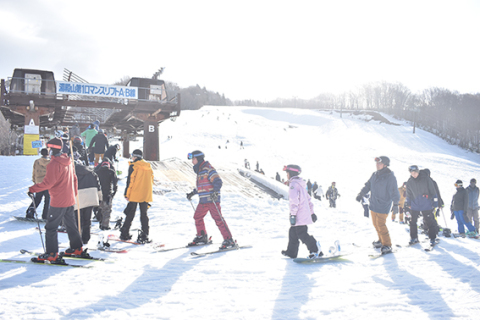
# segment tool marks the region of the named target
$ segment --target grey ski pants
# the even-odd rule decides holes
[[[478,209],[474,209],[468,208],[467,211],[468,222],[472,223],[472,218],[474,223],[473,223],[475,228],[477,231],[478,233],[479,227],[479,214]]]

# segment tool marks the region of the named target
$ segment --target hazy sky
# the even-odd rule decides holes
[[[225,94],[230,100],[247,99],[266,100],[295,97],[308,99],[325,92],[338,92],[358,88],[361,84],[378,81],[400,82],[415,92],[434,86],[457,90],[461,93],[480,93],[480,1],[424,1],[418,0],[382,1],[260,1],[210,1],[206,0],[180,1],[12,1],[0,0],[0,78],[12,77],[14,68],[28,68],[54,71],[56,78],[60,81],[65,67],[92,83],[111,84],[123,77],[151,77],[158,68],[166,67],[162,79],[175,82],[184,87],[197,84],[210,90]]]

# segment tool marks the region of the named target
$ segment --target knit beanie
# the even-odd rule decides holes
[[[134,157],[143,158],[143,152],[139,149],[137,149],[133,151],[132,156]]]
[[[43,156],[47,156],[48,154],[48,150],[46,148],[42,148],[44,149],[41,149],[41,155]]]
[[[54,138],[47,142],[47,146],[48,148],[61,150],[63,146],[63,143],[61,139],[58,138]]]

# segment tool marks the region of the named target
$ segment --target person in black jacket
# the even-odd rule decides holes
[[[92,149],[95,155],[94,162],[94,166],[97,166],[101,158],[103,160],[105,152],[109,147],[108,139],[107,138],[104,133],[102,129],[100,129],[97,134],[97,135],[94,136],[90,142],[89,149]]]
[[[431,173],[429,169],[424,169],[423,171],[429,176],[432,181],[433,182],[436,193],[436,197],[438,201],[436,202],[437,206],[434,210],[435,226],[436,226],[437,234],[439,229],[437,220],[436,218],[440,216],[440,209],[444,207],[444,202],[441,196],[437,182],[431,178]],[[428,228],[425,223],[424,226],[424,230],[425,234],[428,234]]]
[[[82,240],[83,244],[87,244],[90,238],[91,215],[93,207],[98,206],[100,201],[102,200],[102,195],[100,185],[97,174],[92,169],[77,162],[75,165],[75,171],[78,182],[78,199],[80,211],[80,218],[82,234]],[[75,212],[75,216],[78,225],[78,214]],[[77,211],[78,202],[75,208]]]
[[[464,226],[467,226],[468,230],[468,236],[472,237],[476,236],[475,228],[468,220],[466,215],[468,207],[468,193],[464,187],[463,189],[463,183],[461,180],[457,180],[455,184],[457,191],[453,197],[451,205],[451,213],[452,211],[451,219],[456,218],[458,226],[458,231],[462,237],[465,237],[465,230]]]
[[[99,219],[100,227],[101,230],[110,230],[109,223],[113,198],[117,191],[117,185],[118,179],[115,171],[112,167],[108,157],[100,165],[95,168],[95,171],[97,174],[100,182],[102,193],[103,198],[99,208],[101,213],[101,219]]]
[[[433,212],[434,208],[438,206],[438,200],[436,191],[432,180],[425,170],[420,170],[417,165],[413,165],[408,168],[411,176],[407,182],[406,191],[406,197],[405,206],[411,215],[410,224],[410,235],[411,239],[409,243],[412,244],[418,243],[418,232],[417,221],[420,214],[423,216],[423,221],[424,225],[428,230],[428,234],[431,244],[435,244],[435,240],[438,232],[437,226]]]

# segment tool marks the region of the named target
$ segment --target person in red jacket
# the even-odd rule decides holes
[[[36,258],[36,261],[49,261],[52,263],[64,263],[62,257],[58,252],[58,242],[57,229],[62,220],[64,220],[70,242],[70,248],[65,251],[64,255],[82,255],[83,251],[82,246],[82,241],[74,216],[74,206],[77,193],[77,180],[71,160],[62,150],[63,145],[62,140],[55,138],[47,142],[47,148],[50,148],[51,160],[46,169],[46,174],[42,182],[34,185],[29,188],[29,193],[37,193],[45,190],[49,190],[50,196],[50,207],[48,211],[47,218],[45,239],[46,245],[46,252]]]

